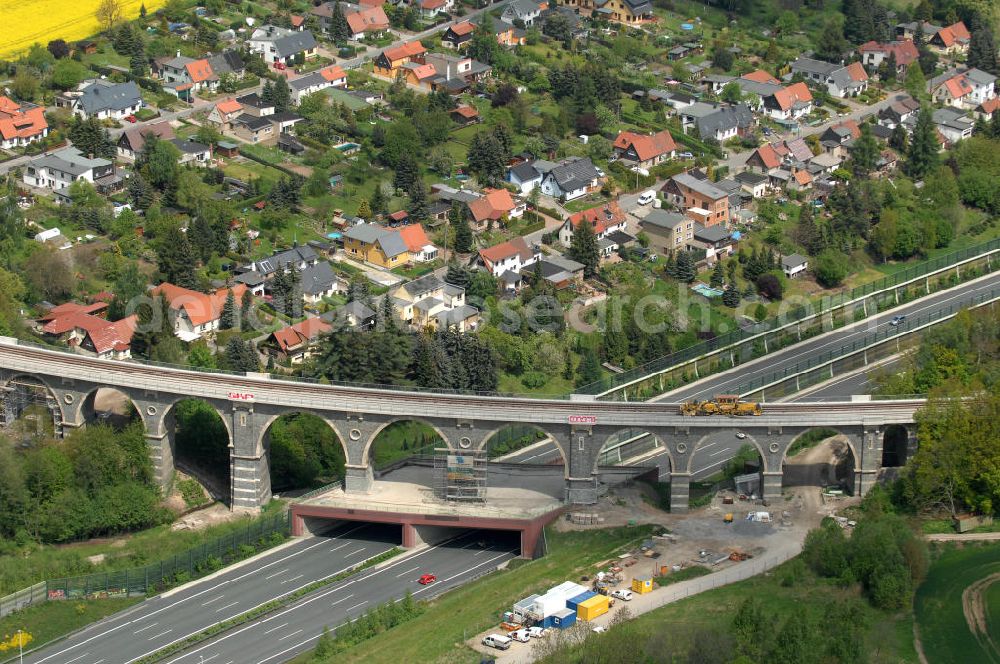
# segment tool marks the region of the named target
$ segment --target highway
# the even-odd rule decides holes
[[[256,607],[343,571],[363,561],[393,548],[400,540],[399,527],[355,523],[342,525],[322,535],[303,538],[284,548],[262,556],[249,563],[176,591],[157,596],[88,627],[65,640],[24,655],[25,664],[120,664],[131,662],[215,624],[242,614]]]
[[[678,401],[710,398],[715,395],[735,392],[739,386],[752,380],[762,378],[805,361],[809,358],[861,340],[867,335],[886,329],[895,315],[906,315],[909,319],[903,323],[900,329],[904,331],[913,324],[915,316],[924,316],[951,306],[969,304],[977,295],[986,295],[993,289],[1000,287],[1000,273],[994,273],[976,282],[941,292],[888,311],[855,324],[788,347],[734,368],[656,397],[650,401]]]
[[[516,557],[519,545],[516,535],[499,532],[467,531],[449,541],[314,592],[290,607],[225,633],[165,661],[171,664],[275,664],[289,660],[301,652],[311,649],[326,627],[333,631],[367,611],[387,602],[401,599],[409,589],[415,600],[428,599],[494,569],[499,565]],[[422,587],[417,580],[426,572],[436,575],[438,581]]]

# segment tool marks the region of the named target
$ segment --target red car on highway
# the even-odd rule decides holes
[[[421,585],[428,585],[436,581],[436,576],[432,574],[423,574],[418,581]]]

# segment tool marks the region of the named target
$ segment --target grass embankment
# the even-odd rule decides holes
[[[983,544],[947,545],[938,549],[939,556],[930,567],[927,578],[918,589],[914,601],[914,612],[924,653],[928,662],[1000,662],[1000,575],[991,584],[974,585],[979,581],[1000,573],[1000,544]],[[967,618],[981,619],[981,630],[972,631]]]
[[[420,616],[337,655],[336,664],[397,664],[401,662],[479,662],[480,656],[464,644],[465,639],[500,622],[503,613],[515,602],[533,593],[540,593],[565,580],[579,580],[581,575],[592,574],[596,563],[606,560],[621,549],[638,543],[652,532],[651,527],[634,527],[558,533],[547,530],[549,554],[539,560],[523,562],[514,561],[509,569],[491,575],[450,592],[430,602]],[[316,661],[308,654],[293,660],[294,664]]]
[[[42,581],[97,572],[113,571],[147,564],[179,554],[199,544],[246,528],[253,518],[245,517],[196,531],[174,531],[169,524],[125,536],[58,546],[31,544],[4,550],[4,555],[0,556],[0,595],[4,595]],[[262,510],[265,516],[282,506],[281,501],[273,501]],[[104,554],[104,560],[93,565],[87,558]]]
[[[0,639],[13,635],[19,629],[31,635],[32,641],[28,647],[34,649],[61,636],[72,632],[141,601],[141,598],[118,598],[114,599],[74,601],[53,601],[32,607],[0,619]],[[0,653],[1,662],[11,653]]]

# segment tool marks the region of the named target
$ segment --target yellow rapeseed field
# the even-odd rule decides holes
[[[98,33],[100,27],[94,15],[100,0],[0,0],[0,14],[3,18],[3,27],[0,31],[0,58],[9,59],[28,50],[36,42],[46,45],[48,41],[59,38],[69,41],[82,39]],[[140,6],[144,3],[150,12],[164,5],[166,0],[120,0],[126,18],[132,19],[138,16]]]

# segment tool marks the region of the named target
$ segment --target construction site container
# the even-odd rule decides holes
[[[652,577],[646,576],[641,576],[633,578],[631,588],[633,592],[642,594],[650,592],[653,590],[653,581]]]
[[[592,591],[588,591],[575,597],[568,599],[566,603],[566,608],[577,611],[579,604],[597,595],[597,593]]]
[[[609,608],[609,597],[602,595],[597,595],[586,600],[578,605],[577,612],[577,616],[580,620],[589,621],[594,619],[608,612]]]
[[[577,613],[569,608],[567,608],[558,612],[552,616],[552,627],[560,629],[565,629],[576,623],[577,617]]]
[[[566,603],[569,598],[575,597],[583,593],[587,592],[587,588],[572,582],[566,582],[551,589],[543,595],[536,598],[532,606],[531,613],[537,618],[542,619],[551,615],[557,611],[566,608]]]
[[[519,601],[512,606],[514,615],[522,619],[523,620],[530,612],[535,601],[540,595],[534,594]]]

